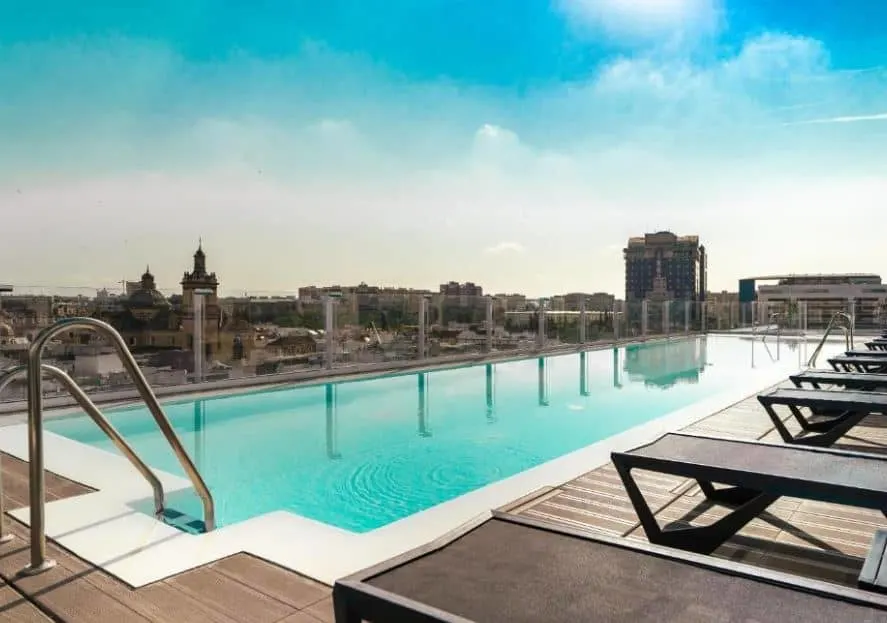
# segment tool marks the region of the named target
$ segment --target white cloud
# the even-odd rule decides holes
[[[839,116],[825,118],[813,119],[787,123],[786,125],[830,124],[875,121],[887,121],[887,113],[878,113],[876,114],[861,115]]]
[[[617,41],[636,43],[640,41],[651,41],[660,46],[665,42],[669,45],[682,44],[701,36],[714,34],[721,27],[723,18],[720,0],[557,0],[557,6],[577,28],[597,34],[604,34]]]
[[[475,132],[474,139],[474,148],[477,153],[484,155],[504,155],[509,153],[515,154],[522,149],[521,141],[516,133],[506,128],[493,124],[485,123]]]
[[[525,253],[525,247],[521,244],[517,242],[507,242],[501,242],[493,246],[486,248],[483,252],[489,255],[518,254],[522,254]]]
[[[342,99],[307,109],[314,96],[310,80],[256,79],[282,70],[259,66],[236,90],[219,77],[203,92],[182,87],[183,113],[172,126],[152,125],[143,118],[113,128],[96,141],[88,117],[80,135],[38,134],[39,151],[28,152],[30,143],[2,142],[0,152],[0,205],[35,222],[59,215],[65,222],[47,240],[20,218],[11,221],[15,235],[0,250],[0,262],[52,275],[103,275],[109,252],[136,272],[149,260],[157,275],[172,284],[183,268],[177,256],[164,263],[154,239],[189,254],[195,237],[203,235],[226,288],[248,288],[259,275],[268,288],[291,289],[308,282],[376,280],[418,286],[464,274],[490,288],[552,292],[583,288],[621,290],[621,248],[627,237],[660,228],[701,235],[710,248],[712,285],[730,288],[737,273],[815,269],[831,230],[809,228],[810,215],[851,208],[862,219],[875,216],[886,190],[865,176],[885,163],[874,127],[849,122],[881,119],[867,111],[887,110],[887,101],[877,88],[884,72],[834,72],[821,43],[805,38],[772,33],[750,40],[730,59],[697,63],[689,55],[649,52],[614,60],[586,83],[525,94],[520,103],[443,85],[404,85],[388,88],[377,73],[375,87],[338,92]],[[859,271],[878,261],[877,231],[863,228],[853,234],[867,254],[854,256]],[[94,165],[76,181],[52,182],[67,165]],[[135,214],[144,242],[131,240],[126,248],[113,246],[132,234],[131,219],[120,214]],[[815,128],[784,126],[805,117],[831,125]],[[583,249],[602,249],[592,266],[577,260]],[[546,257],[546,276],[533,276],[538,252]],[[478,262],[476,253],[457,253],[460,248],[483,250],[491,261]],[[40,253],[47,243],[59,249],[53,260]],[[303,84],[309,95],[295,97],[287,88]],[[748,243],[768,250],[749,259]],[[358,73],[353,66],[341,65],[339,74]],[[275,100],[282,109],[262,108]],[[133,172],[153,168],[156,176]]]
[[[766,80],[777,78],[791,82],[805,79],[821,74],[828,69],[829,59],[828,51],[820,41],[808,37],[778,33],[766,33],[746,41],[738,55],[723,64],[723,70],[728,77],[741,80],[753,79]]]
[[[714,63],[696,64],[684,55],[639,55],[619,58],[603,67],[592,84],[591,96],[602,100],[627,96],[641,99],[639,105],[654,104],[659,108],[664,102],[693,104],[694,108],[681,110],[684,115],[698,112],[701,106],[728,107],[735,121],[741,121],[732,114],[737,103],[748,109],[776,107],[777,103],[781,107],[796,106],[798,97],[807,97],[809,87],[815,82],[820,101],[828,86],[821,81],[834,76],[828,72],[828,56],[820,42],[809,38],[780,34],[766,34],[747,41],[736,55]]]
[[[493,124],[485,123],[477,130],[476,135],[477,140],[482,141],[494,141],[498,142],[503,141],[509,143],[517,142],[517,135],[513,132],[505,128]]]
[[[350,121],[341,119],[323,119],[310,127],[324,134],[336,136],[344,134],[346,135],[352,133],[354,130],[353,126]]]
[[[592,80],[559,98],[550,98],[549,107],[536,113],[538,118],[572,121],[577,130],[571,139],[593,141],[599,145],[606,138],[611,146],[628,143],[653,151],[666,144],[671,151],[701,154],[708,160],[713,151],[726,155],[747,149],[773,153],[794,147],[803,157],[811,154],[809,144],[799,149],[794,144],[806,134],[799,129],[786,127],[809,118],[820,119],[866,117],[875,105],[883,110],[887,100],[883,87],[887,72],[873,68],[865,71],[841,71],[831,68],[828,51],[815,39],[778,33],[766,33],[748,40],[734,55],[715,61],[696,62],[691,55],[652,52],[620,57],[603,66]],[[837,143],[848,138],[834,135],[828,139]]]

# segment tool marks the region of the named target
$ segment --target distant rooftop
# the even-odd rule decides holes
[[[668,231],[661,231],[659,232],[645,234],[644,236],[630,237],[628,242],[628,246],[640,246],[654,244],[665,244],[669,243],[688,244],[699,244],[699,235],[694,235],[678,236],[672,232]]]
[[[845,273],[841,274],[793,274],[752,277],[740,280],[740,291],[744,288],[753,288],[758,281],[775,281],[778,285],[759,285],[760,289],[769,291],[783,287],[805,287],[838,286],[849,287],[882,286],[882,280],[879,275],[871,273]]]
[[[764,281],[790,279],[876,279],[880,280],[880,275],[872,273],[814,273],[810,274],[790,273],[787,274],[747,277],[742,280]]]

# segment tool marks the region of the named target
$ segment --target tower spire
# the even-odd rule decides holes
[[[194,254],[193,275],[198,278],[202,278],[206,277],[206,263],[205,254],[202,248],[202,236],[199,240],[199,244],[198,248]]]

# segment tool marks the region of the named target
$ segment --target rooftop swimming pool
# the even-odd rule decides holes
[[[514,475],[748,382],[757,371],[783,369],[786,375],[798,367],[798,359],[783,343],[781,359],[768,346],[733,337],[709,336],[563,355],[387,376],[354,381],[258,391],[164,404],[167,414],[214,494],[218,526],[230,525],[280,509],[355,533],[367,532]],[[151,467],[183,476],[183,472],[145,407],[107,410],[108,417]],[[86,415],[46,420],[47,431],[111,452],[117,451]],[[191,493],[170,497],[169,506],[195,517],[203,516],[198,500]]]

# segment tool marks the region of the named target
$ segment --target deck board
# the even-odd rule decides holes
[[[13,588],[4,583],[0,587],[0,622],[7,623],[45,623],[51,621],[49,617],[42,613],[39,609]]]
[[[0,621],[31,622],[62,621],[90,623],[127,623],[131,622],[178,623],[185,621],[198,621],[210,623],[313,623],[333,621],[330,588],[248,554],[241,553],[135,590],[48,540],[48,555],[58,561],[58,568],[38,576],[26,577],[17,574],[29,561],[27,526],[7,516],[7,525],[16,538],[12,543],[0,547]],[[28,498],[27,463],[2,454],[4,497],[7,511],[25,506]],[[89,488],[46,472],[47,499],[58,499],[91,492]]]
[[[887,521],[880,512],[783,497],[772,505],[765,514],[749,523],[738,535],[720,547],[713,555],[834,582],[854,586],[874,532],[887,525]],[[595,530],[641,540],[646,539],[612,464],[606,464],[558,487],[544,500],[527,504],[513,512],[570,526]],[[651,475],[637,470],[637,481],[661,523],[704,525],[723,515],[726,510],[707,502],[692,480]],[[755,395],[683,429],[698,434],[782,442]],[[887,417],[873,416],[854,429],[834,447],[887,453]],[[786,413],[784,420],[790,430],[798,431],[796,423]]]

